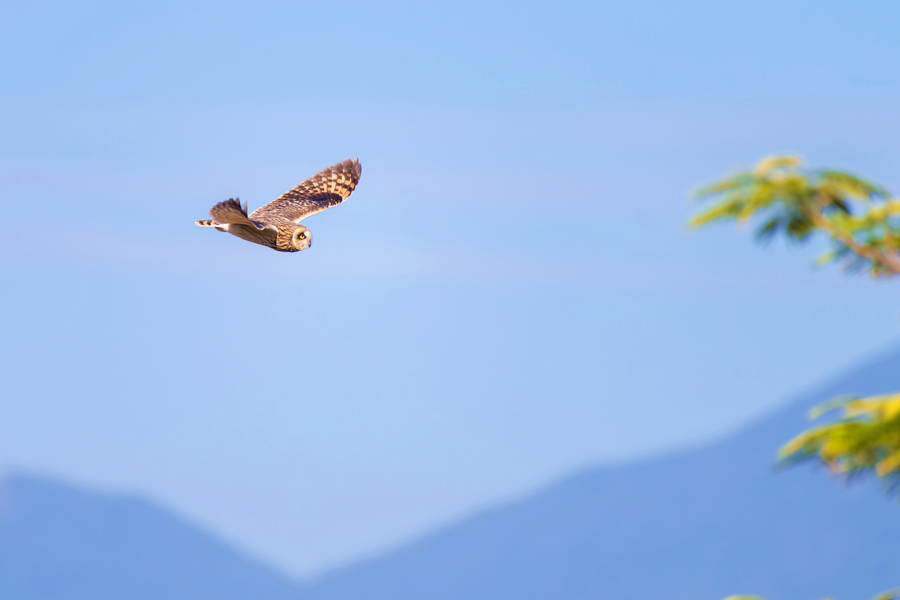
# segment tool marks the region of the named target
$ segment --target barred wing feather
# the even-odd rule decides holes
[[[298,223],[305,218],[339,204],[353,193],[361,174],[361,166],[357,158],[345,160],[321,171],[269,203],[259,208],[249,215],[249,220],[265,222],[282,219],[287,219]]]
[[[252,221],[247,215],[247,206],[245,202],[242,207],[238,199],[228,199],[230,200],[220,202],[212,207],[209,212],[215,222],[221,224],[247,225],[262,229],[265,227],[263,224]]]

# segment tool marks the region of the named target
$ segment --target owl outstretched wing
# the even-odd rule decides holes
[[[215,222],[221,224],[226,224],[245,225],[252,226],[260,230],[265,228],[264,224],[251,220],[247,214],[247,205],[245,202],[242,206],[238,199],[228,199],[230,200],[220,202],[212,207],[209,212]]]
[[[361,173],[361,166],[357,158],[345,160],[321,171],[269,203],[259,208],[249,215],[249,220],[264,222],[279,218],[284,218],[298,223],[305,218],[339,204],[353,192],[358,183]]]

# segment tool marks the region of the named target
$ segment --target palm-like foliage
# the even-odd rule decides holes
[[[838,171],[801,171],[801,159],[793,156],[778,156],[764,159],[751,171],[730,177],[699,190],[698,197],[715,199],[715,203],[692,219],[690,225],[699,226],[723,219],[747,220],[757,217],[761,222],[756,239],[765,240],[781,234],[792,240],[804,241],[816,231],[828,235],[834,243],[832,249],[820,258],[820,263],[840,260],[852,268],[867,267],[874,276],[900,274],[900,200],[892,200],[882,187],[846,172]],[[849,475],[873,471],[882,476],[892,476],[895,484],[900,484],[900,393],[868,398],[839,399],[813,410],[813,418],[839,407],[844,411],[839,421],[811,429],[787,443],[780,451],[782,459],[789,463],[811,459],[820,460],[837,472]],[[874,600],[892,600],[900,597],[896,589],[879,595]],[[763,600],[755,596],[732,596],[724,600]]]
[[[827,464],[836,472],[850,474],[874,469],[879,476],[900,475],[900,393],[867,398],[834,401],[813,410],[811,416],[815,418],[840,404],[844,415],[839,421],[814,428],[798,436],[783,446],[780,452],[782,459],[790,462],[816,457]]]
[[[809,172],[801,170],[801,160],[793,155],[764,158],[752,171],[737,174],[699,190],[699,198],[712,198],[716,202],[691,220],[694,227],[725,219],[745,221],[755,217],[762,221],[756,237],[765,239],[782,234],[793,240],[805,240],[815,232],[825,233],[833,240],[833,248],[819,260],[826,262],[840,259],[852,267],[868,267],[873,275],[900,275],[900,200],[892,200],[881,186],[843,171],[826,170]],[[900,483],[900,394],[840,401],[845,414],[839,421],[811,429],[792,440],[781,449],[782,459],[788,463],[817,458],[836,471],[850,475],[874,470],[879,476],[893,474]]]
[[[723,219],[749,220],[755,217],[762,221],[757,233],[758,240],[767,240],[781,234],[792,240],[803,241],[816,231],[829,235],[834,242],[832,250],[821,257],[821,262],[843,260],[851,267],[868,267],[874,275],[900,274],[900,200],[890,200],[883,187],[846,172],[829,170],[807,172],[801,169],[801,160],[794,156],[777,156],[762,159],[752,171],[741,173],[700,189],[697,194],[701,199],[714,199],[715,203],[691,219],[691,225],[700,226]]]

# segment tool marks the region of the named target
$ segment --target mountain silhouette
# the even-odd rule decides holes
[[[27,600],[605,600],[718,600],[730,594],[759,594],[770,600],[862,599],[900,583],[900,506],[871,480],[848,486],[809,464],[777,472],[774,454],[780,445],[807,426],[808,407],[842,393],[872,394],[900,390],[900,353],[899,349],[816,388],[741,431],[701,447],[653,459],[582,471],[521,500],[500,505],[423,536],[417,541],[300,584],[259,563],[169,511],[139,496],[96,492],[43,477],[14,472],[0,483],[0,597]]]
[[[0,485],[0,597],[15,600],[282,600],[296,597],[297,588],[294,582],[240,553],[218,539],[159,506],[137,496],[101,493],[22,473],[12,473]]]
[[[800,466],[777,473],[774,453],[783,443],[810,425],[805,416],[810,406],[843,393],[872,394],[900,390],[900,351],[895,351],[801,396],[771,415],[733,435],[699,448],[651,460],[584,471],[525,499],[488,510],[375,559],[328,574],[312,584],[305,597],[311,600],[567,600],[610,599],[718,600],[732,594],[759,594],[770,600],[861,599],[900,584],[900,506],[872,481],[845,486],[819,467]]]

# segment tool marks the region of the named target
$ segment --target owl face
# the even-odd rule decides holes
[[[311,247],[312,238],[308,228],[300,224],[297,229],[293,233],[291,239],[291,243],[297,251],[301,251]]]

